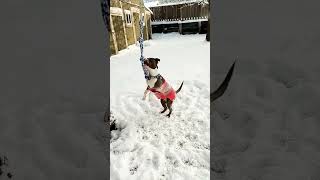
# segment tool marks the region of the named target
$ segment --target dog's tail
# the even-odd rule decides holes
[[[176,94],[179,93],[182,88],[184,81],[183,81],[180,86],[176,91]]]
[[[214,101],[223,95],[227,88],[232,76],[234,69],[234,68],[236,61],[235,61],[229,70],[224,80],[220,86],[219,86],[217,90],[216,90],[212,93],[210,95],[210,102],[213,102]]]

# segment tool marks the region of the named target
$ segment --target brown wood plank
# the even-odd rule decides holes
[[[200,5],[196,3],[191,5],[185,4],[183,4],[168,6],[152,7],[151,9],[154,13],[151,18],[152,18],[152,21],[167,20],[174,20],[179,19],[177,20],[186,19],[190,19],[203,17],[208,16],[208,5]]]

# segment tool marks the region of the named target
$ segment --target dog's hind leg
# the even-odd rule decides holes
[[[167,104],[166,100],[162,99],[161,100],[161,105],[163,106],[164,110],[159,113],[164,113],[167,109]]]
[[[169,114],[167,114],[167,116],[169,119],[172,112],[172,103],[174,102],[169,99],[167,99],[167,106],[169,109]]]

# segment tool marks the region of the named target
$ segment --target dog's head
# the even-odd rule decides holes
[[[158,70],[158,66],[157,66],[159,61],[161,60],[158,58],[145,58],[144,63],[146,65],[152,69],[156,69],[157,68]]]

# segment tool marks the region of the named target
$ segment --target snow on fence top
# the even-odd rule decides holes
[[[208,21],[208,18],[206,17],[201,17],[197,18],[184,18],[181,20],[172,20],[174,19],[169,20],[153,21],[152,20],[151,25],[169,24],[175,24],[188,23],[197,22]]]
[[[205,0],[186,0],[182,1],[178,1],[169,3],[159,3],[159,1],[150,2],[146,2],[144,3],[146,7],[150,7],[148,8],[155,7],[166,6],[177,5],[182,4],[197,3],[204,3],[208,4],[209,3]]]

